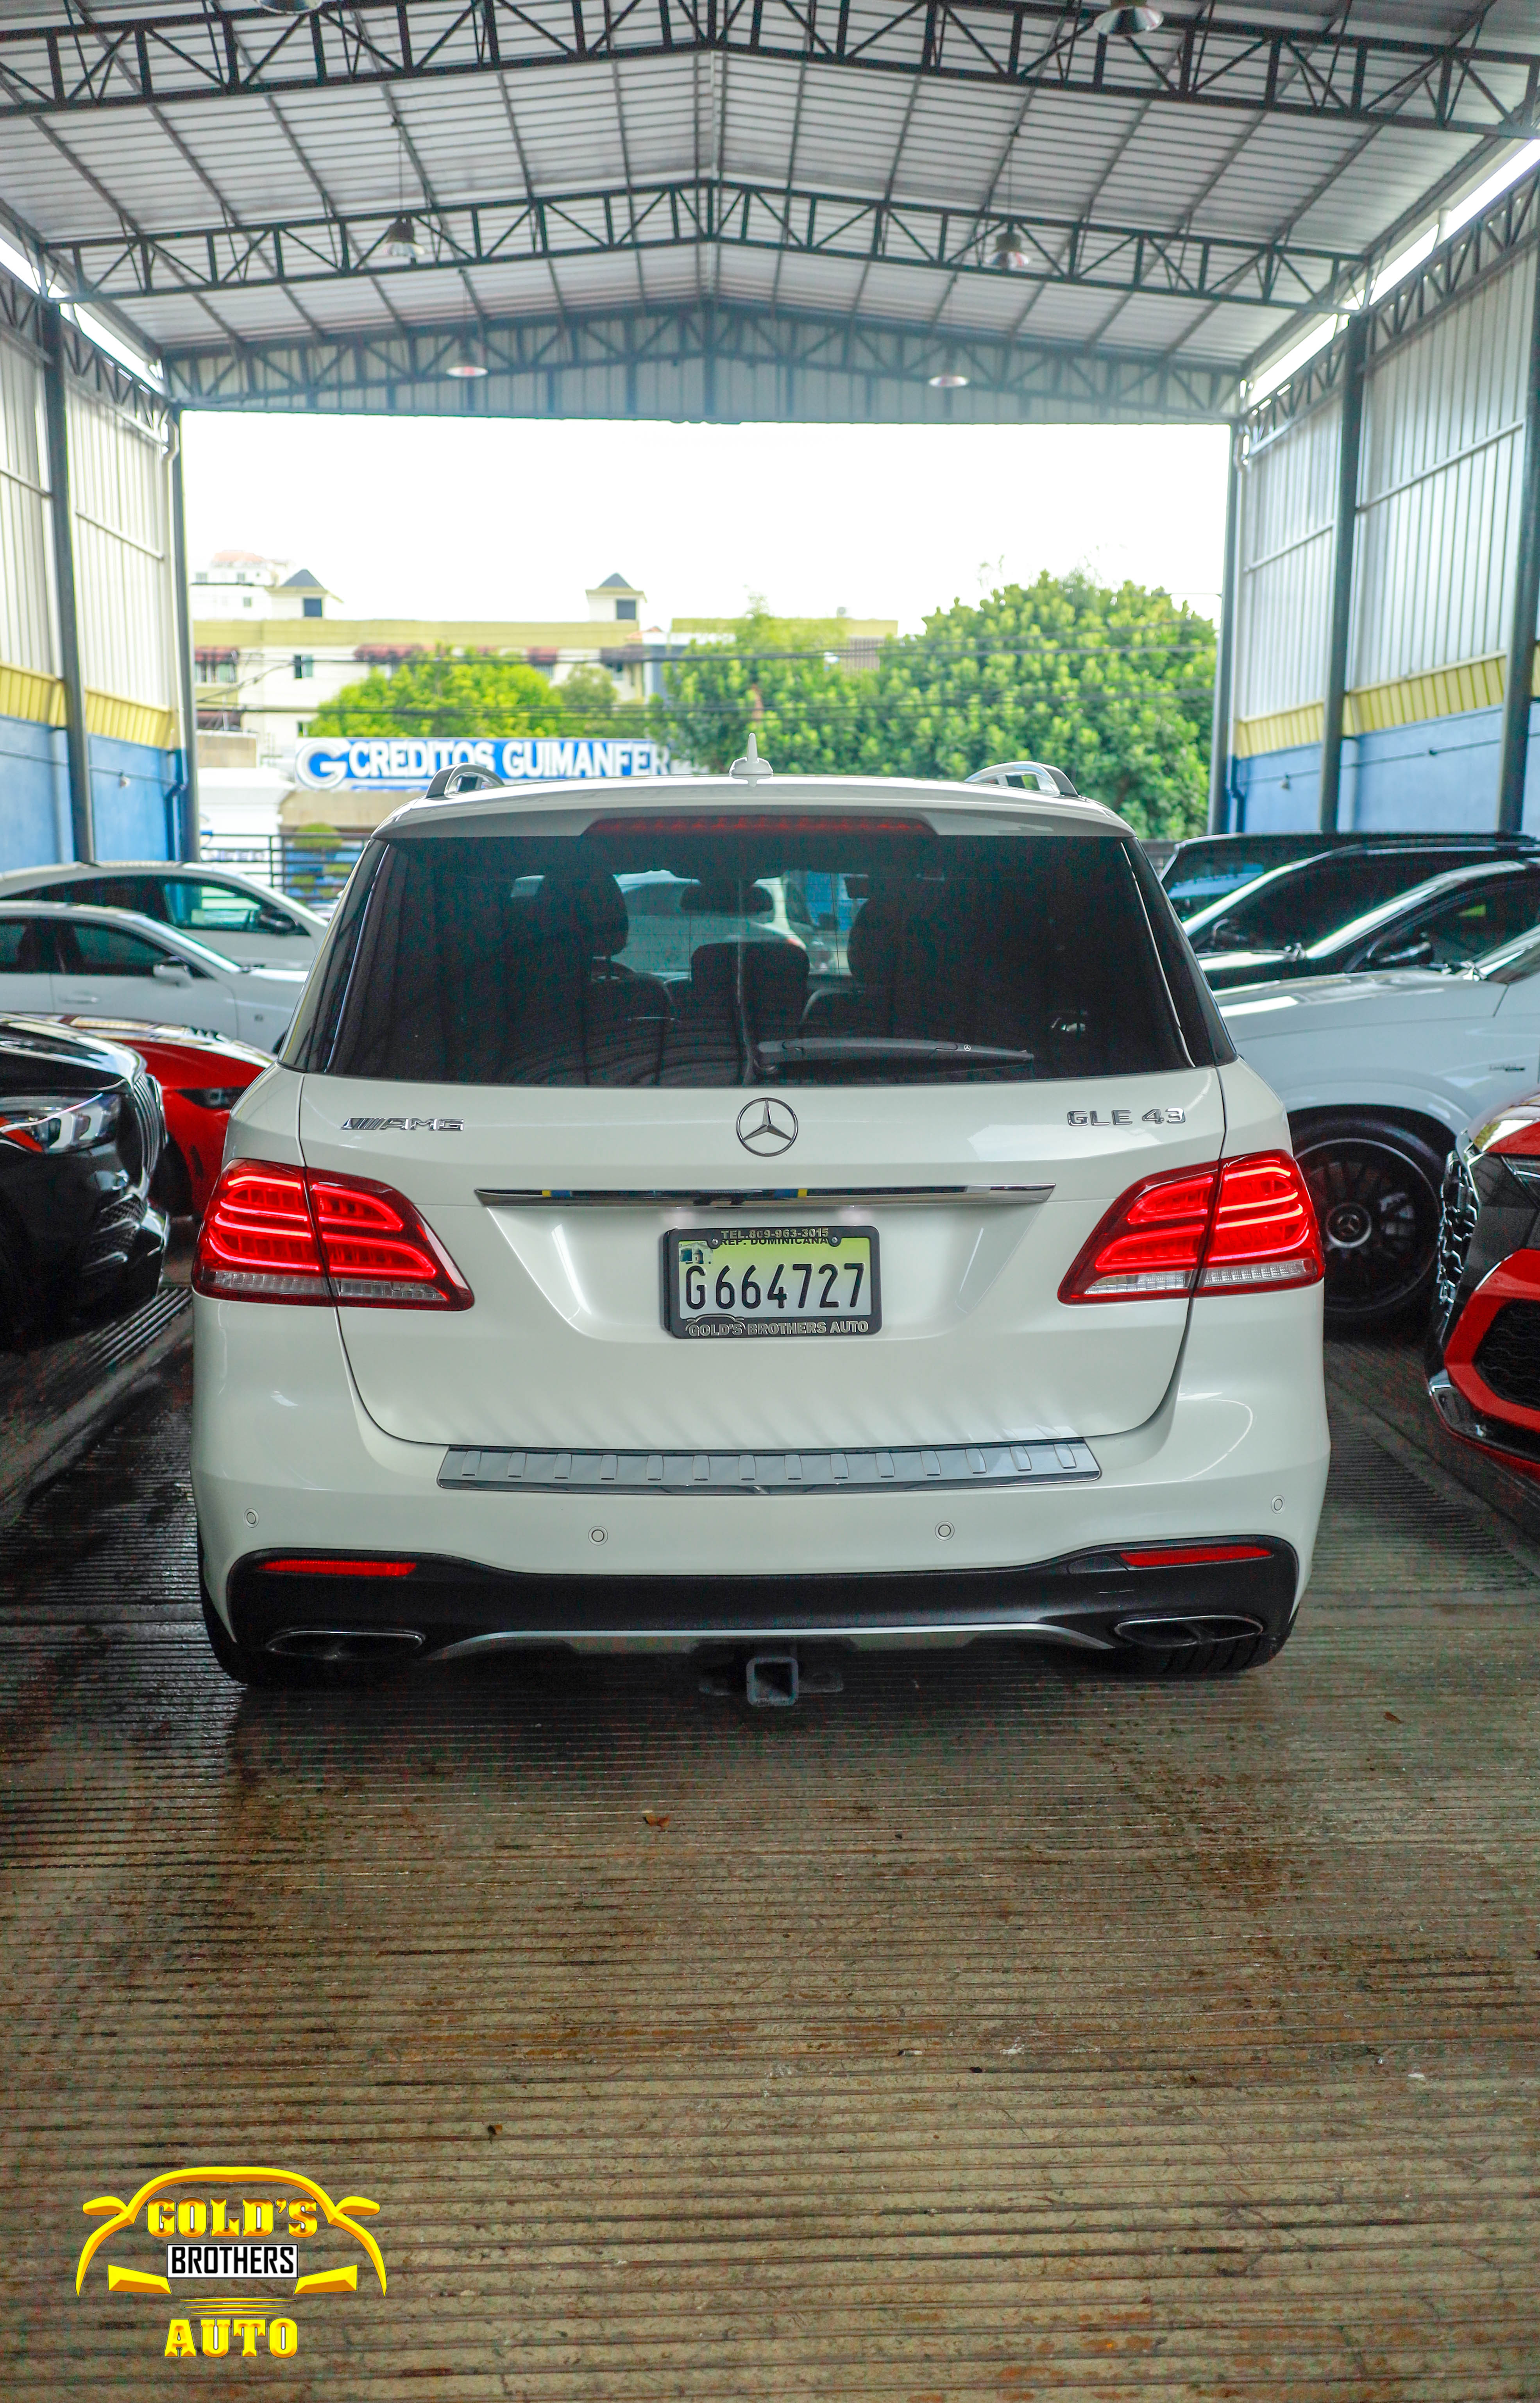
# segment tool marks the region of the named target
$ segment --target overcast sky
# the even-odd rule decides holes
[[[1084,565],[1104,581],[1158,585],[1212,615],[1219,595],[1227,436],[1222,428],[738,426],[621,423],[187,415],[184,418],[190,563],[197,568],[216,549],[242,549],[306,565],[338,595],[348,617],[570,619],[586,616],[585,587],[617,570],[646,591],[642,622],[666,624],[673,616],[735,615],[755,591],[784,614],[896,618],[910,632],[928,611],[1010,581]]]

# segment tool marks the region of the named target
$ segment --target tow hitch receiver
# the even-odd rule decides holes
[[[799,1663],[795,1650],[782,1653],[759,1653],[749,1656],[745,1667],[745,1699],[752,1707],[790,1708],[798,1702],[799,1688]]]
[[[750,1707],[779,1709],[793,1708],[803,1694],[836,1694],[843,1691],[843,1677],[837,1669],[803,1664],[794,1648],[747,1654],[737,1669],[724,1665],[703,1674],[699,1682],[702,1693],[729,1698],[741,1690]]]

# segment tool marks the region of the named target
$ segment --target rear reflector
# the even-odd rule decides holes
[[[262,1564],[264,1574],[391,1578],[406,1577],[414,1573],[416,1563],[409,1561],[354,1560],[297,1557],[271,1561]]]
[[[374,1181],[252,1160],[237,1160],[223,1170],[200,1229],[192,1282],[196,1291],[209,1296],[252,1301],[463,1310],[475,1299],[449,1256],[409,1201],[394,1188]]]
[[[1320,1282],[1324,1272],[1320,1241],[1309,1195],[1296,1163],[1287,1154],[1273,1151],[1148,1178],[1130,1188],[1100,1223],[1061,1285],[1059,1298],[1065,1302],[1101,1302],[1297,1286]]]
[[[1266,1560],[1270,1557],[1268,1548],[1252,1545],[1220,1545],[1179,1548],[1158,1548],[1121,1551],[1119,1556],[1126,1568],[1147,1569]]]

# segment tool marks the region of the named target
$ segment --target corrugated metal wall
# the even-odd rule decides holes
[[[1447,299],[1430,262],[1427,285],[1379,307],[1366,381],[1357,494],[1339,824],[1390,810],[1392,824],[1491,824],[1495,810],[1501,710],[1513,607],[1525,444],[1524,415],[1535,273],[1533,241]],[[1341,407],[1331,386],[1277,431],[1266,406],[1255,421],[1241,479],[1229,799],[1249,826],[1261,805],[1306,824],[1313,808],[1327,671]],[[1540,826],[1540,793],[1531,773],[1530,823]],[[1420,738],[1422,725],[1453,719],[1461,728]]]
[[[1512,604],[1533,267],[1523,256],[1373,365],[1367,384],[1360,473],[1353,626],[1350,646],[1350,686],[1370,686],[1506,650]]]
[[[93,690],[169,710],[178,705],[170,564],[171,547],[169,489],[164,441],[73,384],[67,396],[76,585],[83,680]]]
[[[51,596],[50,538],[42,415],[41,367],[28,349],[0,336],[0,664],[51,677],[59,672]]]
[[[1333,402],[1295,424],[1247,460],[1242,475],[1234,715],[1243,720],[1303,708],[1323,701],[1326,672],[1339,406]]]

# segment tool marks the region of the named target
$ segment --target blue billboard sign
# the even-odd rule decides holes
[[[582,780],[655,776],[666,771],[666,757],[659,745],[646,740],[541,736],[507,738],[335,737],[307,739],[297,745],[296,774],[298,784],[312,790],[416,790],[441,769],[460,765],[480,765],[507,783]]]

